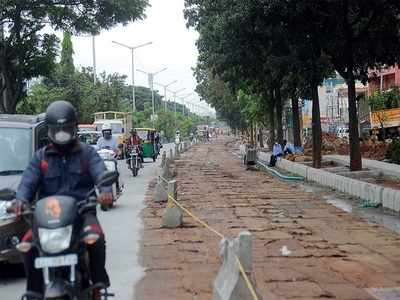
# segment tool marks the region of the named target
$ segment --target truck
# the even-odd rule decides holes
[[[129,133],[132,128],[132,115],[127,112],[108,111],[104,112],[98,112],[94,113],[94,121],[93,125],[95,125],[97,131],[101,131],[103,124],[110,124],[112,129],[113,137],[114,135],[117,139],[119,151],[119,158],[123,159],[125,157],[127,148],[126,146],[126,142],[129,136]]]

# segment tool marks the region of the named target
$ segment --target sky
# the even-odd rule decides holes
[[[149,72],[156,72],[164,68],[168,68],[155,77],[154,81],[163,84],[167,84],[178,79],[176,84],[169,86],[173,90],[186,89],[179,94],[184,95],[195,93],[185,100],[208,108],[208,105],[203,101],[199,103],[199,97],[194,91],[196,84],[192,69],[196,65],[198,52],[195,44],[199,34],[192,29],[187,29],[183,14],[184,0],[150,0],[151,7],[146,10],[146,18],[142,21],[138,21],[124,26],[120,25],[108,31],[102,31],[100,35],[96,36],[96,57],[97,73],[104,71],[111,73],[117,72],[128,76],[127,83],[131,84],[131,53],[129,49],[116,45],[112,41],[120,42],[132,47],[149,42],[154,42],[151,45],[135,50],[135,69],[140,69]],[[76,66],[93,66],[92,41],[91,36],[73,37],[74,51],[74,62]],[[135,85],[148,86],[147,76],[135,70]],[[155,86],[163,96],[164,88]],[[171,93],[166,96],[171,98]]]

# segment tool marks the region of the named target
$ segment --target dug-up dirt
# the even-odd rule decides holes
[[[378,299],[371,295],[374,288],[397,289],[400,285],[400,236],[379,225],[368,224],[358,217],[342,211],[303,191],[297,186],[277,180],[260,171],[246,171],[240,160],[232,154],[232,146],[226,136],[210,144],[196,145],[175,162],[176,177],[178,184],[178,198],[181,203],[225,236],[236,236],[241,230],[249,230],[253,236],[253,252],[254,276],[259,290],[264,299]],[[144,279],[136,286],[136,300],[173,300],[212,299],[212,285],[221,263],[219,256],[219,238],[185,214],[183,227],[176,229],[164,229],[160,227],[162,214],[165,204],[160,205],[153,201],[154,181],[147,196],[147,206],[143,212],[144,227],[141,256],[142,264],[146,269]],[[290,255],[282,256],[282,249],[289,250]],[[379,299],[400,299],[383,296]]]

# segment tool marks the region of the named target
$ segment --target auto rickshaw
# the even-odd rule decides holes
[[[154,163],[156,160],[158,155],[157,146],[155,142],[156,130],[157,129],[151,128],[135,128],[136,131],[141,140],[142,152],[143,158],[152,158]]]

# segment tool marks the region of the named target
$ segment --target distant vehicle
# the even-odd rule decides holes
[[[48,144],[47,129],[44,115],[37,116],[23,115],[8,115],[0,114],[0,189],[9,189],[15,191],[19,185],[23,172],[27,167],[35,151]],[[0,261],[7,261],[11,263],[17,263],[21,262],[21,257],[15,247],[21,240],[23,236],[28,230],[28,226],[24,219],[18,218],[14,215],[6,212],[7,201],[0,200]]]
[[[101,131],[103,124],[109,124],[112,128],[112,133],[117,139],[119,151],[118,156],[119,158],[123,158],[127,152],[127,147],[126,142],[129,136],[129,133],[132,128],[132,117],[130,113],[122,112],[108,111],[106,112],[98,112],[94,114],[95,120],[94,124],[92,124],[96,126],[96,131]]]
[[[83,132],[91,131],[95,131],[96,129],[96,125],[90,124],[79,124],[78,127],[78,131]]]
[[[349,139],[349,130],[348,128],[340,127],[339,129],[338,127],[337,134],[336,134],[339,138],[348,139]]]
[[[158,156],[157,149],[156,151],[155,139],[156,129],[152,128],[135,128],[136,131],[141,140],[142,154],[143,158],[149,158],[153,159],[153,162],[155,162]]]
[[[97,142],[98,140],[102,135],[101,131],[87,131],[83,130],[85,131],[78,131],[78,137],[80,141],[84,143],[92,146],[95,147],[97,146]]]

